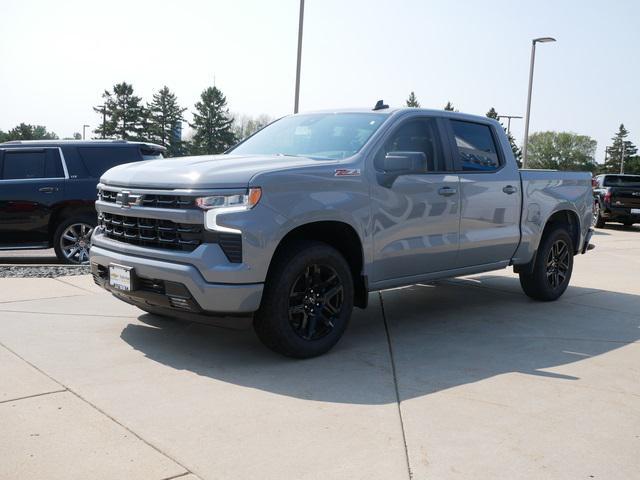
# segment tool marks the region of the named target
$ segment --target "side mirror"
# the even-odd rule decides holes
[[[427,159],[424,152],[397,151],[390,152],[376,162],[375,166],[378,171],[377,176],[380,184],[387,187],[391,187],[396,178],[402,175],[422,173],[426,172]]]

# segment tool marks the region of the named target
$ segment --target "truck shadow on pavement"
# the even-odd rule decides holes
[[[321,357],[308,360],[292,360],[273,354],[260,344],[251,330],[231,330],[171,320],[147,314],[138,317],[142,324],[130,324],[122,331],[121,338],[148,358],[174,369],[189,371],[214,380],[302,399],[355,404],[383,404],[396,402],[395,380],[402,400],[421,396],[513,372],[551,379],[558,382],[574,382],[579,379],[579,363],[638,341],[640,334],[640,296],[571,286],[560,300],[548,303],[531,301],[521,293],[517,278],[486,275],[469,279],[445,281],[438,285],[421,285],[371,294],[369,308],[364,311],[355,309],[352,322],[344,337],[334,350]],[[389,346],[392,350],[396,374],[394,378]]]

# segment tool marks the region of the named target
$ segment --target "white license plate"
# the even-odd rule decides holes
[[[109,264],[109,284],[112,288],[123,291],[131,291],[131,277],[132,267],[128,267],[120,265],[114,264]]]
[[[640,209],[631,209],[631,214],[638,215],[640,215]]]

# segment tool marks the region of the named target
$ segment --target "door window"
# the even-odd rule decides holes
[[[2,175],[2,179],[31,179],[46,178],[45,174],[46,158],[46,150],[40,151],[5,151]]]
[[[422,152],[426,155],[425,173],[446,171],[446,169],[442,146],[438,132],[437,124],[435,119],[422,118],[407,121],[398,128],[387,141],[379,155],[383,157],[387,154],[393,152]]]
[[[464,121],[450,120],[456,143],[461,170],[466,171],[493,171],[500,168],[500,162],[491,129],[488,125]]]

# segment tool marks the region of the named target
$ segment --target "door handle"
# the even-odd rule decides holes
[[[448,187],[442,187],[438,190],[438,194],[444,196],[449,196],[453,195],[457,193],[457,189],[456,188]]]
[[[54,187],[42,187],[37,190],[42,193],[52,193],[58,190]]]
[[[502,188],[503,192],[510,195],[516,192],[517,190],[517,188],[511,185],[508,185]]]

